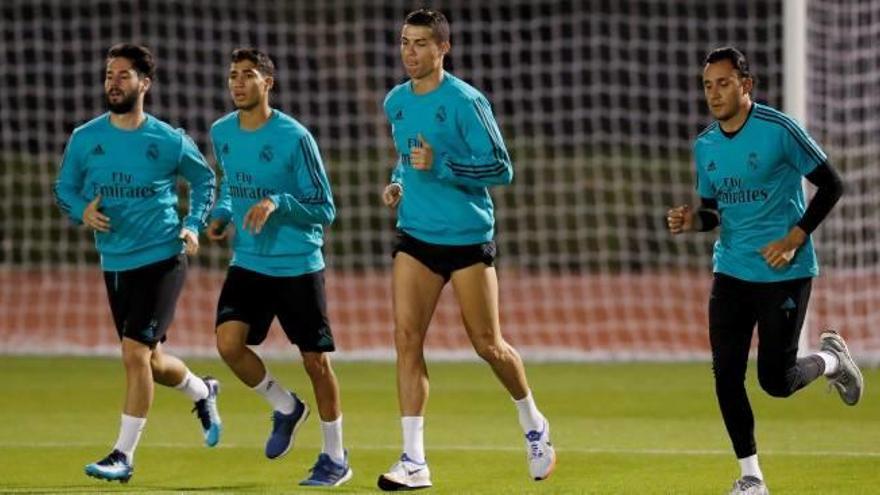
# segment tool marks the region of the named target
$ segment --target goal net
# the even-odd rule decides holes
[[[515,183],[495,191],[503,334],[528,357],[538,359],[702,359],[708,356],[706,305],[711,277],[711,234],[673,238],[665,232],[664,213],[670,205],[695,200],[690,152],[694,136],[710,121],[700,85],[701,62],[710,48],[733,43],[745,52],[758,76],[757,99],[782,109],[784,15],[781,1],[547,0],[484,1],[448,0],[440,5],[452,23],[452,51],[446,67],[488,95],[514,161]],[[213,164],[207,133],[211,122],[232,109],[225,87],[229,52],[237,46],[255,46],[271,53],[279,65],[272,105],[295,116],[314,133],[321,149],[339,210],[336,223],[327,230],[328,299],[332,324],[342,357],[362,358],[393,356],[389,269],[394,217],[378,200],[393,161],[389,130],[381,109],[384,93],[403,78],[398,49],[400,23],[413,1],[180,1],[14,0],[0,4],[0,172],[0,353],[116,353],[117,345],[91,235],[60,216],[50,192],[66,140],[74,127],[104,111],[102,88],[103,57],[108,45],[129,40],[152,47],[160,68],[147,102],[147,111],[189,132]],[[877,99],[880,2],[810,1],[808,28],[808,125],[847,179],[849,193],[816,236],[824,271],[814,288],[811,342],[823,322],[845,331],[853,350],[864,357],[880,351],[878,278],[878,136]],[[193,263],[167,343],[177,353],[213,355],[214,310],[228,259],[227,250],[205,241]],[[429,330],[428,349],[433,356],[472,356],[451,289],[446,289]],[[279,331],[262,350],[289,354]]]

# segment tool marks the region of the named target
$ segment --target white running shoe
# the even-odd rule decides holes
[[[837,357],[839,363],[837,372],[833,375],[828,377],[829,385],[835,387],[844,403],[851,406],[858,403],[863,393],[864,383],[862,374],[852,357],[843,338],[835,330],[827,330],[820,335],[820,349]]]
[[[550,440],[550,434],[549,423],[544,419],[542,431],[529,431],[525,436],[528,463],[530,474],[534,480],[539,481],[548,478],[555,468],[556,460],[556,456],[555,451]]]
[[[430,472],[427,463],[417,463],[412,461],[405,453],[401,455],[400,460],[393,465],[388,472],[380,476],[377,483],[379,488],[385,491],[399,491],[420,489],[432,486],[430,478]]]

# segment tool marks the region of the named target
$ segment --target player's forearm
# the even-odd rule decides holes
[[[817,186],[817,191],[797,225],[808,235],[814,231],[830,212],[842,196],[844,192],[844,185],[841,175],[827,162],[817,167],[813,172],[806,176],[809,181]]]
[[[511,184],[513,177],[513,169],[509,156],[505,150],[497,150],[496,152],[488,153],[469,159],[454,159],[448,156],[442,156],[436,168],[437,176],[442,180],[461,185],[481,187],[487,187]]]
[[[706,232],[715,229],[720,223],[720,215],[718,208],[717,200],[709,198],[701,198],[701,205],[694,215],[693,220],[693,230],[699,232]]]
[[[83,214],[89,202],[81,197],[78,192],[78,188],[66,183],[59,179],[55,184],[53,191],[56,203],[61,211],[69,217],[73,221],[78,224],[83,223]]]
[[[181,168],[182,175],[190,182],[190,211],[183,224],[197,232],[199,232],[205,228],[216,198],[216,177],[214,171],[203,162],[184,162]]]
[[[276,205],[277,213],[282,215],[296,223],[304,225],[313,225],[318,224],[326,226],[330,225],[335,219],[336,213],[335,207],[331,199],[325,197],[319,198],[311,198],[299,200],[290,194],[276,194],[268,197]]]

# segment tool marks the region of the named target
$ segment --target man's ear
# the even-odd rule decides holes
[[[147,77],[144,77],[141,82],[142,82],[143,86],[143,93],[147,93],[151,87],[152,82],[151,78]]]
[[[754,79],[750,77],[744,77],[746,78],[742,78],[742,85],[745,92],[745,93],[749,94],[752,92],[754,85]]]

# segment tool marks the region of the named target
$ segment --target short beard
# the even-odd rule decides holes
[[[107,105],[111,113],[118,114],[126,114],[132,111],[136,106],[138,99],[138,94],[134,92],[129,95],[130,96],[125,97],[117,103],[111,102],[108,94],[106,98]]]

